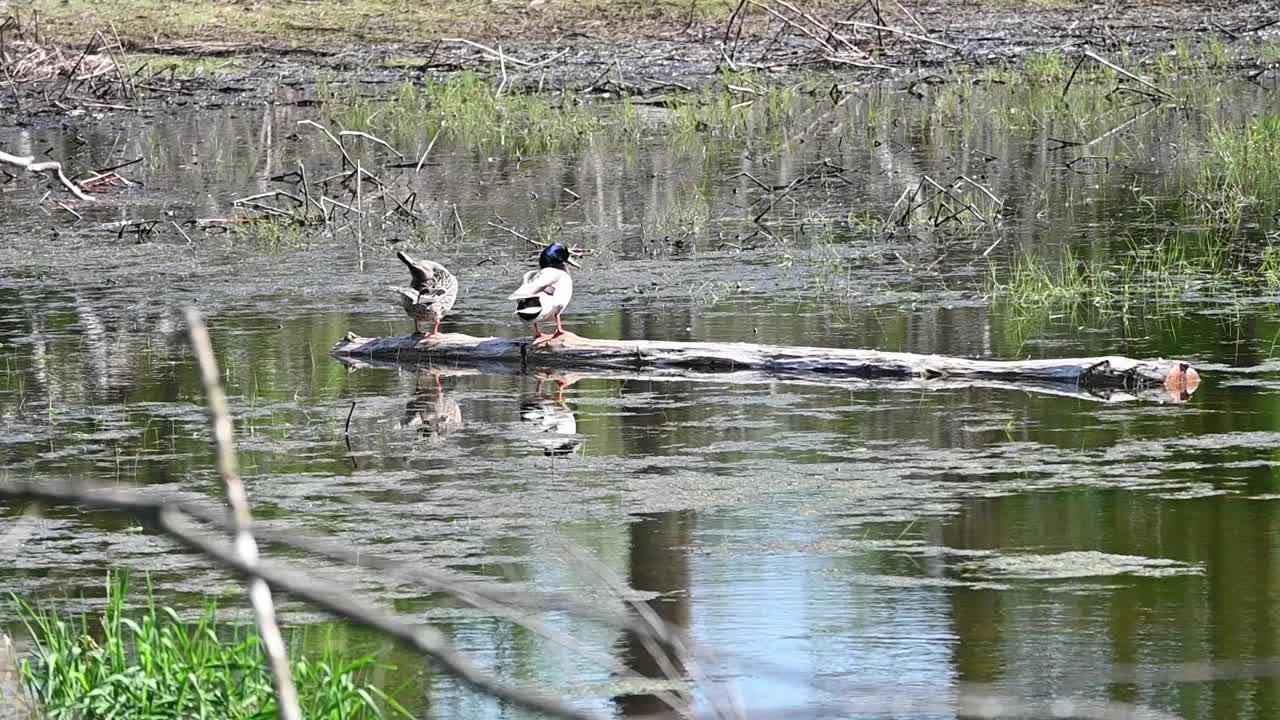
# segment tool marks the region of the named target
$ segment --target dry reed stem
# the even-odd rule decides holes
[[[247,590],[271,670],[280,720],[302,720],[297,693],[289,665],[288,652],[277,622],[270,588],[264,580],[253,572],[259,565],[258,547],[251,530],[251,515],[247,493],[239,473],[233,426],[227,406],[225,394],[219,381],[217,364],[205,323],[197,310],[190,307],[185,311],[190,337],[199,366],[214,438],[217,468],[223,482],[229,507],[228,520],[236,559],[249,571]]]

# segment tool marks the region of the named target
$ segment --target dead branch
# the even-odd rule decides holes
[[[838,25],[864,28],[887,32],[923,42],[954,50],[961,50],[958,46],[931,38],[895,28],[886,26],[849,20],[837,21]]]
[[[493,222],[487,222],[487,225],[499,229],[525,241],[538,244],[527,236],[515,230],[498,224]]]
[[[1115,135],[1157,110],[1161,106],[1153,105],[1142,112],[1115,126],[1092,139],[1086,142],[1076,144],[1082,148],[1089,148],[1099,143],[1105,139]]]
[[[820,173],[830,169],[837,170],[828,160],[823,160],[816,168],[805,175],[793,181],[786,186],[781,193],[773,197],[767,207],[755,216],[751,222],[759,224],[761,219],[771,211],[777,202],[788,196],[795,188],[801,186]]]
[[[404,155],[397,150],[387,142],[371,134],[361,131],[347,130],[343,130],[338,133],[338,137],[361,137],[384,147],[395,154],[403,160]]]
[[[78,212],[64,203],[60,201],[55,201],[55,203],[62,209],[76,218],[76,220],[82,220],[83,216]]]
[[[327,136],[330,141],[338,147],[346,164],[353,168],[357,166],[350,157],[341,141],[335,136],[325,127],[314,121],[310,120],[301,120],[296,124],[301,125],[308,125],[316,128],[320,130]]]
[[[748,0],[749,4],[760,8],[781,21],[785,25],[789,26],[805,35],[817,43],[830,55],[837,55],[838,51],[823,39],[810,30],[806,27],[772,8],[767,2],[759,2],[756,0]]]
[[[248,593],[271,670],[281,720],[301,720],[302,716],[289,664],[287,648],[277,624],[271,591],[267,584],[255,571],[258,566],[258,547],[251,530],[251,515],[246,491],[239,475],[233,428],[224,393],[218,378],[218,369],[206,325],[196,308],[187,308],[186,315],[190,337],[200,369],[214,438],[217,467],[226,491],[230,531],[236,559],[247,571]]]
[[[1103,58],[1090,50],[1084,50],[1085,56],[1146,87],[1158,94],[1169,99],[1175,99],[1174,95],[1164,90],[1142,78]]]
[[[35,158],[30,156],[16,156],[0,151],[0,164],[3,164],[24,169],[30,172],[37,172],[54,173],[61,184],[79,199],[92,202],[93,198],[85,193],[81,188],[70,180],[65,174],[61,163],[56,161],[35,162]]]
[[[893,4],[904,14],[910,19],[913,24],[919,29],[922,34],[927,37],[930,35],[926,29],[912,13],[897,0],[892,0]]]
[[[476,42],[462,38],[442,38],[441,42],[449,42],[465,44],[480,50],[501,60],[504,59],[504,54],[500,51]],[[527,68],[534,67],[535,64],[512,57],[505,56],[505,60],[519,66]]]
[[[1004,205],[1003,201],[997,198],[988,188],[969,177],[962,174],[959,178],[982,192],[997,205],[997,210],[1003,209]]]
[[[866,57],[866,53],[845,37],[837,33],[827,24],[817,19],[811,14],[801,10],[786,0],[771,0],[799,16],[824,33],[829,37],[836,39],[850,52]]]

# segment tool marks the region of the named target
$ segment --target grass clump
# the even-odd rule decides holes
[[[1075,63],[1068,60],[1064,53],[1060,51],[1051,51],[1047,52],[1033,52],[1028,54],[1023,61],[1023,76],[1028,83],[1036,85],[1053,84],[1058,84],[1065,81],[1069,76],[1072,68]]]
[[[1210,137],[1211,154],[1202,169],[1197,182],[1197,192],[1193,195],[1196,209],[1200,215],[1217,219],[1227,224],[1238,224],[1248,210],[1274,218],[1280,211],[1280,113],[1272,112],[1260,115],[1240,127],[1218,127]]]
[[[1015,306],[1044,306],[1055,305],[1068,306],[1089,304],[1101,306],[1108,304],[1115,297],[1111,274],[1103,265],[1078,260],[1068,247],[1059,262],[1053,264],[1026,254],[1013,259],[1005,272],[1001,272],[996,265],[992,264],[989,279],[989,291]]]
[[[47,719],[224,718],[269,720],[278,714],[268,663],[257,630],[219,624],[215,619],[216,605],[211,601],[195,624],[183,622],[172,608],[158,606],[148,585],[146,603],[134,617],[125,616],[129,582],[126,575],[107,576],[107,607],[94,624],[86,617],[73,622],[14,598],[35,647],[32,657],[21,662],[21,675],[24,686]],[[376,665],[369,655],[353,660],[341,657],[329,642],[319,659],[296,657],[290,660],[304,718],[348,719],[381,718],[391,714],[408,717],[408,712],[390,696],[368,682],[367,675]]]

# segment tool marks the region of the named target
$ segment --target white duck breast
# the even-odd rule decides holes
[[[551,267],[546,267],[535,271],[531,270],[524,275],[522,285],[509,296],[508,300],[518,300],[516,315],[527,322],[539,322],[553,317],[567,307],[572,297],[573,283],[571,276],[566,271]]]

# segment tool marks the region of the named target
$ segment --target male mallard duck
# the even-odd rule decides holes
[[[507,298],[518,301],[515,314],[523,320],[532,323],[535,331],[534,342],[550,340],[564,334],[560,316],[571,300],[573,289],[573,280],[565,268],[566,263],[575,267],[581,267],[571,256],[568,248],[557,242],[545,248],[539,255],[539,269],[524,273],[522,285]],[[543,336],[537,324],[554,316],[558,330],[552,335]]]
[[[434,323],[434,328],[427,334],[428,338],[437,333],[442,319],[448,314],[457,299],[458,285],[457,278],[441,265],[429,260],[416,261],[403,252],[398,251],[397,256],[408,268],[411,274],[410,288],[393,287],[406,314],[414,320],[415,326],[414,335],[422,335],[421,326],[423,322]]]

